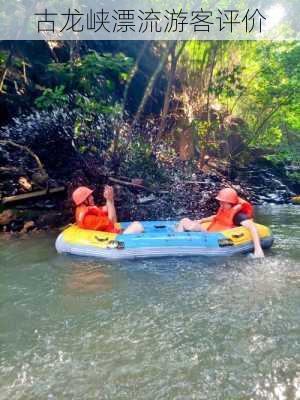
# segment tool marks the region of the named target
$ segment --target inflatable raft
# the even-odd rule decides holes
[[[245,227],[238,227],[220,232],[209,233],[205,232],[187,232],[179,233],[174,230],[176,223],[175,221],[148,221],[142,222],[145,230],[143,234],[117,234],[81,229],[75,225],[71,225],[60,234],[56,241],[56,248],[59,253],[64,253],[82,256],[98,257],[108,259],[121,259],[155,257],[174,256],[193,256],[197,255],[206,256],[229,256],[241,253],[247,253],[253,250],[253,246],[249,232]],[[272,247],[273,239],[270,229],[265,226],[256,224],[261,239],[262,247],[267,248]],[[130,223],[120,223],[121,228],[126,228]]]
[[[296,197],[292,197],[291,200],[292,204],[299,205],[300,205],[300,196],[294,196]]]

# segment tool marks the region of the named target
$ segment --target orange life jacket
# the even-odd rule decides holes
[[[213,220],[209,226],[208,225],[207,231],[211,232],[215,232],[224,230],[229,229],[235,227],[234,220],[235,215],[240,212],[246,214],[249,219],[253,218],[253,206],[247,201],[240,198],[238,204],[234,206],[228,210],[224,210],[221,206],[219,209]]]
[[[115,225],[108,217],[108,212],[101,207],[80,205],[76,209],[76,222],[79,227],[83,229],[102,231],[114,233],[119,233],[120,231]]]

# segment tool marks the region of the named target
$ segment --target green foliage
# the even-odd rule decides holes
[[[254,133],[253,139],[260,145],[270,145],[264,141],[264,137],[273,137],[276,144],[279,140],[279,132],[284,125],[287,129],[292,128],[299,129],[300,119],[299,107],[300,93],[300,72],[299,65],[300,47],[297,42],[291,43],[278,43],[264,42],[257,45],[256,51],[254,55],[259,69],[257,74],[248,90],[243,103],[239,105],[240,111],[244,113],[250,126],[250,130]],[[281,134],[281,141],[285,137]]]
[[[207,89],[218,97],[222,95],[226,98],[230,98],[239,95],[241,91],[245,89],[245,85],[242,81],[242,77],[241,75],[244,68],[241,67],[241,65],[234,65],[231,70],[227,68],[218,70],[215,75],[212,85]]]
[[[98,103],[94,100],[78,95],[76,98],[76,105],[79,111],[75,122],[74,129],[74,134],[75,138],[79,138],[82,136],[88,136],[92,134],[94,138],[100,139],[104,131],[107,127],[100,123],[97,118],[101,116],[105,115],[105,121],[109,123],[111,131],[115,129],[116,125],[121,123],[122,114],[122,110],[121,105],[117,103],[113,105],[107,105],[104,103]],[[89,150],[85,145],[83,153]],[[94,149],[93,151],[95,154],[96,152]],[[92,147],[90,145],[90,150]],[[112,134],[111,137],[112,140]]]
[[[278,166],[280,165],[284,165],[296,163],[300,164],[300,154],[293,149],[289,147],[279,149],[276,153],[264,156],[269,161],[271,161],[274,165]]]
[[[59,107],[63,107],[68,103],[69,99],[67,95],[65,93],[65,87],[63,86],[59,86],[52,89],[47,89],[43,92],[42,96],[38,97],[35,101],[35,104],[39,110],[49,110],[54,109]]]
[[[254,140],[249,142],[249,146],[255,148],[264,148],[268,149],[272,148],[276,148],[280,145],[282,141],[283,133],[281,129],[277,126],[271,126],[264,130],[263,132],[260,136],[260,138],[258,142],[255,137]],[[250,138],[251,140],[251,136],[250,134]]]
[[[145,179],[149,182],[153,184],[165,180],[164,171],[159,167],[155,156],[153,153],[151,144],[145,142],[142,136],[141,138],[135,140],[128,145],[124,150],[125,154],[124,161],[121,167],[121,173],[131,178],[140,178]]]
[[[81,59],[76,60],[74,63],[55,63],[49,66],[49,70],[50,74],[57,84],[64,85],[67,91],[77,91],[81,94],[87,96],[100,100],[106,99],[114,94],[120,87],[127,78],[129,69],[132,65],[132,59],[121,54],[113,56],[110,54],[100,55],[95,52],[91,52]]]
[[[237,116],[244,121],[243,125],[235,127],[248,147],[260,149],[269,153],[273,151],[275,160],[286,152],[294,159],[299,151],[300,125],[300,42],[273,42],[269,41],[247,42],[237,42],[232,41],[223,43],[205,42],[190,42],[186,47],[184,55],[180,61],[180,75],[186,79],[183,83],[190,99],[183,98],[183,102],[191,106],[186,108],[193,113],[195,108],[205,115],[208,104],[216,106],[220,113]],[[203,121],[197,122],[196,129],[200,142],[207,141],[206,148],[212,145],[211,140],[215,140],[215,145],[218,146],[218,139],[231,127],[208,126],[204,116]],[[222,135],[217,134],[222,131]]]
[[[8,56],[7,53],[1,52],[0,53],[0,67],[3,63],[4,65],[6,61]]]
[[[287,127],[289,131],[298,132],[300,133],[300,103],[297,102],[297,103],[289,105],[289,106],[284,108],[285,122]]]
[[[199,152],[201,148],[206,148],[206,150],[216,150],[218,146],[212,139],[214,135],[218,130],[219,125],[217,120],[208,121],[206,120],[194,119],[192,122],[192,126],[194,131],[195,145],[196,150]]]
[[[77,115],[74,126],[74,135],[78,142],[78,148],[83,153],[89,152],[96,153],[100,151],[93,143],[102,144],[106,149],[107,135],[107,129],[106,122],[110,122],[110,131],[113,132],[123,116],[123,108],[118,100],[122,97],[123,84],[128,77],[129,70],[132,65],[132,60],[122,54],[113,55],[109,54],[100,55],[93,50],[86,55],[74,62],[62,63],[53,63],[48,68],[49,77],[55,86],[44,91],[43,95],[38,98],[35,103],[38,108],[43,109],[49,109],[57,107],[61,107],[69,103],[70,107],[75,109]],[[105,118],[105,122],[103,119],[99,122],[103,115]],[[111,133],[110,140],[114,136]]]
[[[42,96],[36,100],[36,105],[40,108],[46,108],[60,106],[67,103],[67,95],[73,95],[75,106],[85,113],[100,113],[109,114],[113,113],[116,109],[115,103],[121,93],[122,86],[128,76],[128,72],[132,64],[132,59],[121,54],[113,56],[110,54],[100,55],[93,51],[82,58],[77,60],[73,63],[53,63],[48,68],[50,78],[55,84],[54,88],[46,89]]]
[[[210,128],[210,124],[209,122],[204,120],[195,119],[192,121],[192,125],[196,133],[200,140],[203,140],[207,134],[207,132]]]
[[[288,178],[292,181],[298,184],[300,184],[300,172],[298,171],[288,171],[287,174]]]
[[[122,109],[119,103],[112,104],[108,104],[104,102],[97,102],[97,100],[92,98],[86,97],[80,94],[77,94],[75,98],[75,104],[77,108],[78,108],[84,113],[91,116],[93,114],[102,114],[109,115],[111,120],[121,115],[120,114]]]
[[[203,119],[194,120],[193,145],[200,150],[218,147],[232,131],[240,135],[248,147],[263,150],[258,153],[269,153],[268,158],[276,164],[293,162],[299,159],[300,123],[300,42],[236,41],[215,42],[211,41],[189,41],[179,60],[172,87],[176,92],[171,95],[171,108],[176,103],[179,107],[171,109],[173,116],[179,109],[185,113],[184,118],[191,120],[196,116]],[[140,85],[144,77],[139,70],[142,63],[147,64],[149,77],[163,47],[154,42],[149,45],[150,50],[138,66],[134,65],[134,60],[122,54],[99,53],[87,50],[89,43],[85,42],[78,52],[80,58],[66,62],[54,62],[47,44],[30,44],[30,51],[24,56],[24,49],[28,44],[5,46],[0,53],[0,69],[3,74],[8,55],[12,53],[9,70],[3,82],[4,96],[13,94],[14,103],[18,105],[22,101],[30,107],[41,86],[46,88],[40,97],[35,100],[36,108],[47,110],[67,106],[76,113],[74,132],[82,152],[98,152],[100,146],[107,138],[111,141],[122,121],[124,105],[122,103],[124,88],[132,70],[137,67],[137,74],[133,76],[134,85]],[[126,158],[135,165],[141,177],[148,171],[156,175],[149,138],[141,136],[140,140],[130,143],[126,151]],[[68,44],[61,43],[53,50],[56,56],[65,58],[69,51]],[[156,113],[162,103],[162,97],[159,88],[154,87]],[[234,125],[226,124],[226,118],[231,116],[240,118],[244,123]],[[165,76],[170,72],[170,56],[164,71],[155,84],[164,81]],[[138,46],[131,42],[129,53],[138,57]],[[207,120],[207,106],[211,116],[216,113],[220,118]],[[123,46],[125,53],[129,48],[129,43]],[[42,55],[43,45],[47,51]],[[34,86],[33,81],[39,85]]]

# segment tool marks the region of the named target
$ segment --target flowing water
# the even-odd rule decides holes
[[[276,241],[274,247],[263,260],[241,257],[211,260],[202,258],[149,260],[112,263],[57,255],[54,248],[54,235],[30,236],[19,240],[0,240],[0,304],[1,308],[0,341],[0,399],[121,399],[162,400],[177,399],[280,399],[300,399],[300,206],[269,206],[258,210],[258,220],[272,227]]]

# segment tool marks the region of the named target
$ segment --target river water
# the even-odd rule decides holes
[[[21,240],[0,240],[0,304],[1,308],[0,341],[0,399],[112,399],[166,400],[185,399],[280,399],[300,399],[300,206],[269,206],[258,208],[258,221],[271,226],[275,237],[274,247],[262,261],[246,257],[208,260],[203,258],[150,260],[112,263],[57,255],[54,248],[54,235],[30,236]]]

